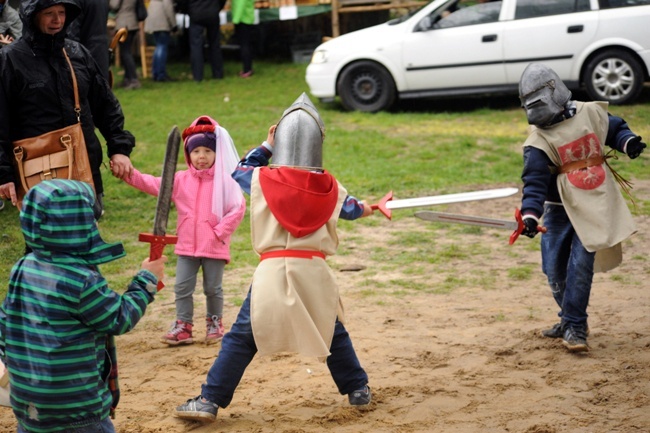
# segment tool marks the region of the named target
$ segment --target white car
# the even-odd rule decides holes
[[[570,89],[584,89],[590,98],[616,104],[630,103],[638,97],[649,77],[650,63],[650,0],[510,0],[496,1],[434,0],[417,10],[383,24],[342,35],[318,46],[306,71],[306,80],[312,95],[324,102],[332,102],[337,95],[345,109],[374,112],[390,108],[396,99],[495,94],[517,94],[519,79],[525,67],[532,62],[543,63],[556,71]]]

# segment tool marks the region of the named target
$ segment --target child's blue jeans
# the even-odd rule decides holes
[[[207,380],[202,386],[202,396],[223,408],[229,405],[246,368],[252,360],[257,351],[252,331],[250,317],[250,290],[230,331],[223,337],[221,349],[217,358],[208,373]],[[331,355],[327,359],[327,365],[341,395],[345,395],[362,388],[368,383],[368,376],[360,364],[357,357],[348,333],[341,322],[336,320],[334,335],[330,350]]]
[[[595,252],[587,252],[573,227],[563,206],[546,203],[543,220],[548,232],[543,234],[541,240],[542,262],[543,271],[547,278],[555,300],[560,308],[559,315],[563,323],[575,327],[587,327],[587,309],[593,279]]]

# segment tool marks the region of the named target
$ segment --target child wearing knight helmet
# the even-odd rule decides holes
[[[222,279],[225,266],[230,260],[230,238],[244,217],[246,202],[238,184],[232,179],[231,174],[235,169],[239,159],[229,132],[208,116],[201,116],[183,131],[184,154],[188,169],[179,171],[175,174],[172,198],[178,213],[176,233],[178,240],[174,250],[177,256],[176,281],[174,286],[176,313],[176,319],[169,330],[160,340],[164,343],[173,346],[193,343],[194,310],[193,299],[199,268],[203,269],[203,288],[206,299],[206,333],[205,342],[209,344],[219,341],[225,333],[222,319],[224,306]],[[162,179],[134,170],[132,175],[125,180],[128,184],[150,195],[158,196]]]

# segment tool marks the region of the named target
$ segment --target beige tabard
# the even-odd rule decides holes
[[[338,289],[333,272],[322,258],[277,257],[262,260],[257,267],[253,276],[251,298],[251,321],[254,338],[260,355],[267,355],[282,352],[292,352],[324,360],[328,356],[337,316],[343,321]],[[261,189],[259,179],[259,169],[255,169],[251,180],[250,210],[252,245],[258,254],[279,250],[304,250],[320,252],[327,256],[335,254],[338,244],[336,225],[342,205],[348,192],[338,183],[338,200],[333,213],[326,224],[307,236],[296,238],[283,228],[269,209]]]
[[[587,251],[596,252],[595,272],[603,272],[613,269],[622,262],[621,242],[637,231],[636,226],[618,185],[608,166],[603,163],[578,170],[557,174],[557,185],[561,199],[567,214],[577,234]],[[547,129],[534,128],[523,146],[532,146],[544,151],[553,163],[559,167],[577,161],[604,156],[604,145],[608,129],[607,102],[577,102],[577,111],[575,116]]]

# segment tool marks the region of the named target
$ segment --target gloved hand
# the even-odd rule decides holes
[[[537,235],[538,231],[538,221],[534,217],[528,216],[523,216],[523,222],[524,226],[522,232],[523,235],[528,237],[532,239]]]
[[[636,136],[628,141],[626,148],[626,153],[630,159],[634,159],[638,157],[644,150],[647,146],[646,143],[642,142],[642,136]]]
[[[171,33],[176,34],[178,31],[178,26],[176,25],[174,25],[171,30]]]

